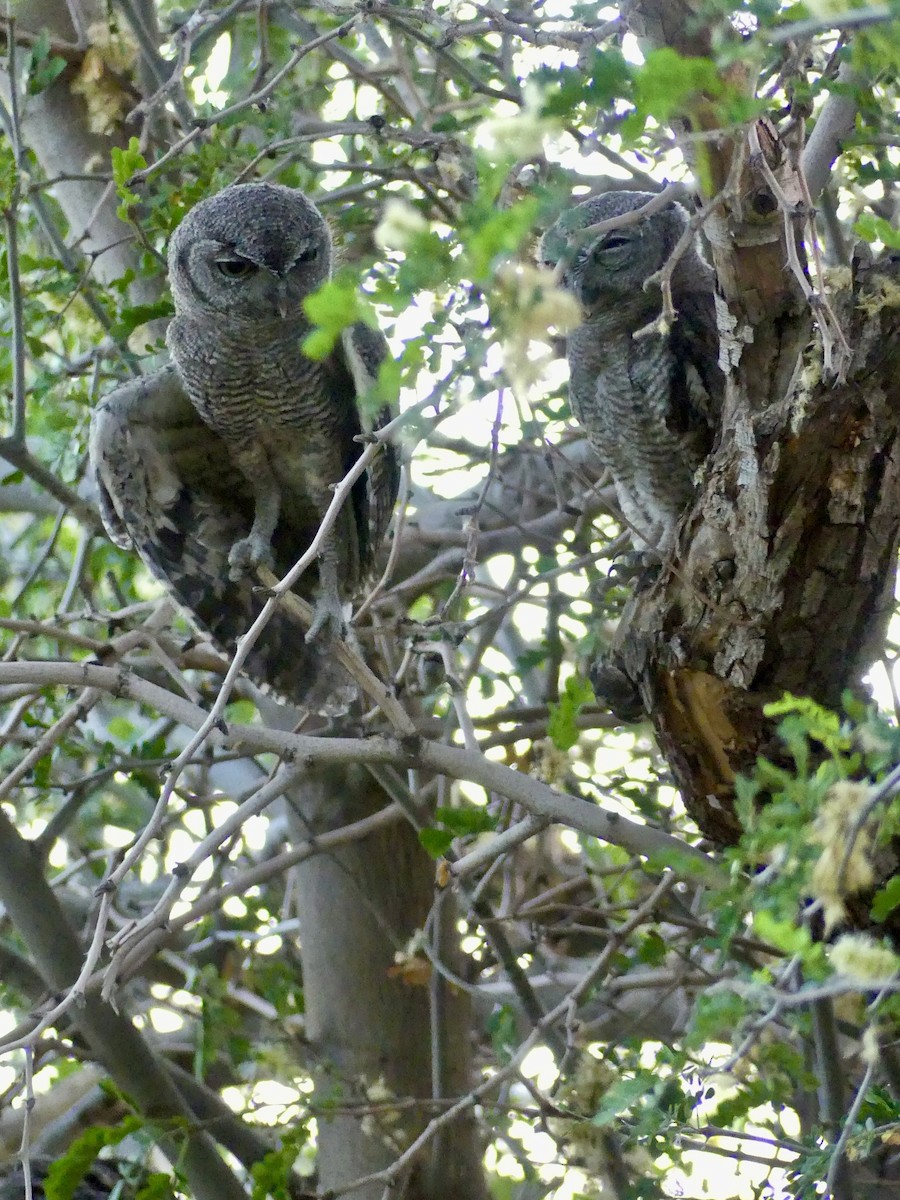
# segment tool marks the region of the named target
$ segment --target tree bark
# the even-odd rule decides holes
[[[130,270],[137,272],[139,261],[134,230],[117,216],[118,201],[113,184],[108,179],[111,146],[125,146],[130,133],[138,133],[118,120],[109,131],[94,131],[85,98],[72,88],[82,72],[91,26],[109,24],[104,6],[91,2],[70,7],[60,0],[25,0],[15,8],[16,29],[32,35],[46,30],[53,39],[73,46],[68,65],[51,85],[36,95],[20,96],[21,127],[18,131],[24,145],[32,150],[47,179],[62,177],[50,190],[63,211],[68,225],[67,247],[92,258],[92,276],[103,285],[114,282]],[[136,277],[128,292],[133,304],[150,303],[159,298],[159,280]],[[0,94],[9,109],[11,83],[4,65],[0,70]],[[135,107],[140,95],[129,92],[120,98],[123,112]],[[75,12],[79,18],[79,28],[72,23]],[[104,85],[112,87],[111,72]]]
[[[677,556],[648,590],[636,596],[620,631],[619,662],[638,688],[689,810],[706,834],[722,843],[740,833],[732,802],[735,774],[752,768],[758,754],[776,754],[772,724],[762,715],[762,705],[789,690],[835,707],[844,689],[856,687],[882,642],[892,605],[900,521],[900,465],[897,442],[900,413],[900,271],[894,263],[856,271],[854,294],[842,296],[841,313],[854,354],[844,383],[837,386],[817,378],[819,347],[811,345],[786,394],[765,396],[742,412],[740,390],[731,386],[721,437],[706,470],[705,484],[683,526]]]
[[[805,171],[824,181],[818,158],[830,164],[839,148],[839,134],[852,123],[843,93],[837,93],[814,161],[781,140],[769,121],[759,121],[744,141],[722,140],[707,146],[704,163],[717,199],[704,224],[718,279],[722,363],[729,373],[721,427],[692,510],[683,518],[677,550],[650,587],[633,595],[620,624],[609,665],[637,691],[691,816],[712,840],[728,844],[741,833],[734,807],[734,776],[752,769],[758,755],[778,756],[774,725],[761,713],[764,704],[790,690],[836,706],[845,688],[855,688],[882,644],[893,596],[900,522],[897,439],[900,404],[900,264],[891,258],[876,266],[858,260],[830,303],[851,353],[842,363],[840,340],[824,299],[812,290],[803,256],[803,221],[812,216]],[[627,9],[631,28],[651,45],[669,44],[685,55],[709,53],[709,35],[692,19],[693,4],[638,0]],[[836,372],[826,373],[826,339],[833,349]]]

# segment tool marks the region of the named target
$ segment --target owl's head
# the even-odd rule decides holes
[[[550,268],[561,267],[561,285],[575,295],[587,315],[612,307],[652,305],[655,301],[643,293],[643,282],[666,263],[687,221],[684,209],[675,202],[636,223],[600,233],[591,233],[590,227],[641,208],[654,198],[652,193],[621,191],[607,193],[588,200],[564,212],[542,238],[540,254],[544,265]]]
[[[179,225],[170,241],[168,263],[176,313],[197,316],[214,314],[217,320],[262,322],[300,319],[303,299],[331,275],[332,247],[329,227],[315,205],[300,191],[272,183],[251,183],[232,186],[197,204]]]

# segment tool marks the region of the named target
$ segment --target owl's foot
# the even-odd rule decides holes
[[[614,715],[626,723],[638,722],[644,716],[644,705],[636,684],[622,669],[606,658],[601,658],[594,663],[590,670],[590,678],[597,700],[606,704]]]
[[[229,567],[229,580],[236,582],[252,571],[255,567],[260,566],[272,567],[274,561],[270,541],[252,533],[248,536],[238,541],[233,545],[228,557]]]
[[[313,619],[305,638],[307,645],[319,639],[329,640],[332,638],[343,639],[347,629],[340,598],[337,592],[326,588],[321,590],[314,606]]]
[[[648,586],[656,577],[659,573],[662,563],[660,555],[652,550],[645,549],[629,551],[619,556],[610,568],[609,575],[618,583],[625,584],[636,582],[638,586]]]

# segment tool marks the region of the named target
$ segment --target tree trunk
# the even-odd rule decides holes
[[[296,868],[295,887],[300,922],[305,1004],[318,1111],[333,1104],[338,1112],[318,1118],[318,1163],[320,1187],[337,1193],[355,1180],[388,1168],[436,1112],[430,1101],[464,1095],[471,1087],[471,1015],[468,995],[425,969],[425,958],[414,958],[408,971],[397,958],[426,924],[434,897],[434,864],[424,852],[411,825],[404,822],[332,853],[315,855]],[[397,1200],[478,1200],[486,1194],[474,1126],[463,1120],[437,1140],[398,1182]],[[364,769],[317,771],[290,799],[297,839],[357,821],[384,806],[388,798]],[[362,1200],[382,1200],[386,1183],[378,1180],[353,1191]],[[444,964],[456,972],[455,944],[443,953]],[[437,1012],[430,1000],[437,990],[443,995]]]
[[[896,442],[900,417],[900,269],[894,264],[856,270],[853,309],[849,292],[841,296],[840,315],[853,355],[845,382],[836,385],[822,379],[818,343],[789,372],[777,361],[753,364],[752,375],[767,380],[790,374],[791,386],[781,395],[775,386],[752,390],[731,379],[720,439],[706,470],[706,481],[683,527],[678,555],[649,589],[635,596],[620,633],[619,664],[638,686],[687,807],[706,834],[723,843],[740,832],[732,803],[734,774],[751,769],[758,754],[775,754],[773,726],[762,714],[762,704],[790,690],[834,707],[844,689],[855,687],[878,650],[892,606],[900,517],[900,464]]]

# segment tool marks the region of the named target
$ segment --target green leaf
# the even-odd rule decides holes
[[[651,931],[642,940],[638,948],[638,957],[641,962],[651,966],[657,966],[664,962],[667,952],[667,947],[663,938],[656,931]]]
[[[308,335],[303,344],[303,352],[310,358],[321,360],[333,351],[344,329],[360,321],[377,328],[377,322],[370,306],[359,292],[358,281],[348,277],[329,279],[303,301],[304,311],[316,328]]]
[[[607,1090],[598,1109],[592,1118],[591,1124],[601,1127],[609,1126],[623,1113],[629,1109],[639,1100],[652,1093],[657,1082],[657,1076],[649,1071],[640,1071],[632,1078],[620,1078]]]
[[[786,692],[782,699],[765,705],[763,711],[767,717],[794,716],[800,718],[806,736],[817,741],[834,757],[852,749],[852,739],[848,732],[843,729],[839,715],[824,707],[807,697],[798,697]],[[798,725],[782,725],[779,731],[786,742],[795,744]]]
[[[288,1185],[293,1166],[303,1145],[309,1138],[308,1129],[303,1121],[298,1125],[294,1124],[284,1136],[281,1147],[267,1153],[263,1158],[252,1165],[251,1174],[253,1182],[251,1200],[265,1200],[270,1197],[274,1200],[290,1200],[291,1191]]]
[[[117,215],[124,220],[128,219],[129,209],[141,199],[129,186],[135,174],[147,167],[147,162],[140,150],[140,143],[136,137],[131,137],[127,148],[113,147],[111,151],[111,162],[116,190],[122,202],[117,210]]]
[[[548,733],[554,745],[561,751],[568,751],[580,739],[576,721],[584,705],[594,702],[594,692],[588,679],[573,674],[566,681],[563,693],[559,702],[550,704],[550,718],[548,724]]]
[[[510,1006],[504,1005],[495,1009],[488,1018],[486,1025],[494,1051],[501,1063],[509,1062],[513,1050],[519,1042],[516,1016],[514,1010]]]
[[[422,846],[431,857],[438,859],[444,856],[450,848],[454,839],[454,835],[448,831],[429,827],[419,831],[419,839]]]
[[[152,321],[170,316],[174,311],[172,303],[167,300],[154,303],[131,306],[122,309],[117,320],[110,331],[110,335],[117,339],[126,339],[137,328]]]
[[[36,95],[48,88],[66,67],[66,60],[59,56],[51,55],[50,38],[47,30],[42,30],[38,35],[30,50],[26,60],[27,90],[28,95]]]
[[[161,1172],[154,1172],[147,1176],[135,1196],[135,1200],[170,1200],[174,1195],[171,1177]]]
[[[136,730],[133,722],[123,716],[117,716],[110,718],[107,726],[107,730],[109,735],[122,741],[130,745],[135,736]]]
[[[724,86],[717,67],[711,60],[699,57],[684,57],[669,46],[649,51],[644,66],[636,73],[634,88],[638,112],[641,116],[651,116],[661,122],[667,122],[674,116],[684,112],[693,98],[701,94],[715,98],[722,94]]]
[[[884,921],[891,912],[900,905],[900,875],[895,875],[877,892],[871,905],[871,915],[877,921]]]
[[[52,754],[48,754],[44,755],[33,764],[31,772],[32,780],[35,786],[39,788],[46,788],[50,786],[52,776],[51,773],[53,762]]]
[[[450,808],[441,806],[436,809],[436,817],[446,829],[456,836],[464,836],[493,831],[496,827],[496,820],[486,808],[472,806],[463,808]]]
[[[617,48],[596,51],[587,72],[575,67],[543,68],[537,72],[538,78],[545,86],[542,114],[546,116],[569,116],[579,104],[588,104],[609,107],[615,99],[630,99],[634,71]]]
[[[303,340],[302,351],[307,357],[315,361],[321,361],[328,357],[334,349],[338,336],[324,329],[315,329]]]
[[[100,1125],[91,1127],[71,1144],[63,1155],[54,1162],[50,1168],[45,1186],[46,1200],[72,1200],[75,1190],[82,1181],[104,1147],[117,1145],[125,1138],[143,1127],[144,1123],[138,1116],[127,1116],[115,1126]]]
[[[516,253],[524,239],[533,229],[539,206],[537,199],[529,198],[502,210],[484,213],[479,205],[472,215],[476,219],[461,231],[464,248],[462,273],[476,283],[488,283],[493,277],[499,259]]]
[[[900,249],[900,230],[896,229],[889,221],[870,212],[866,212],[859,215],[854,227],[854,232],[868,242],[880,241],[887,247],[894,249]]]
[[[760,938],[774,946],[786,954],[793,955],[808,950],[812,944],[811,937],[808,930],[797,926],[793,921],[778,918],[766,910],[762,910],[754,914],[753,921],[754,930]]]

